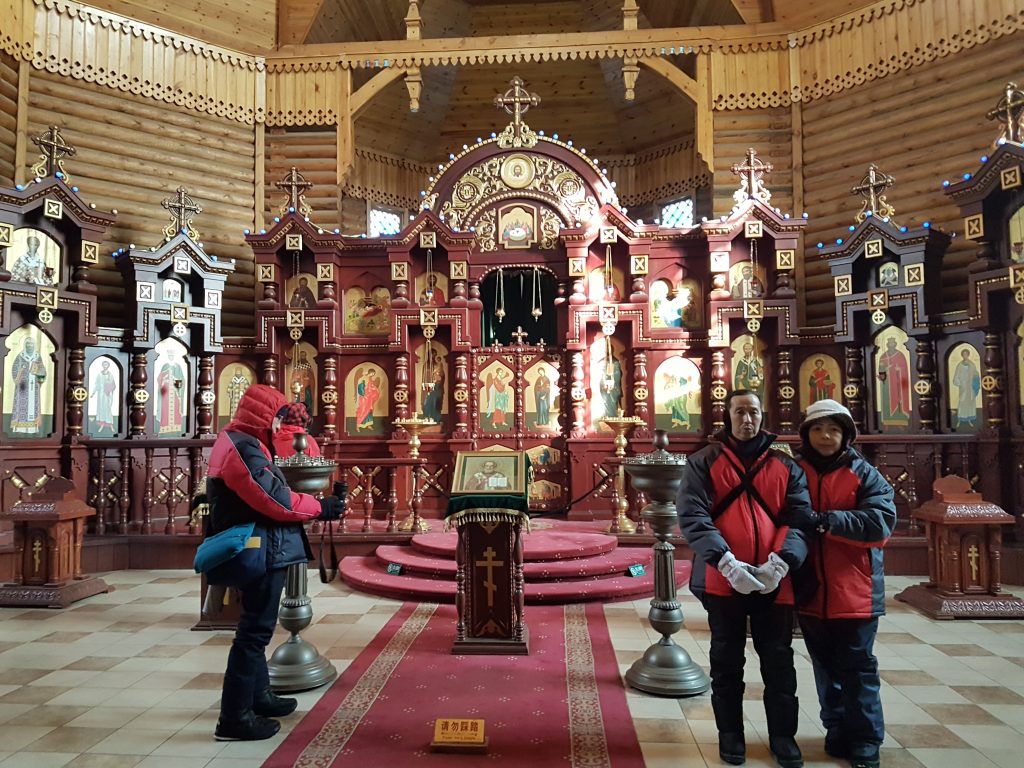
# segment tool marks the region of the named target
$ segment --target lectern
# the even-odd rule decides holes
[[[454,527],[458,533],[456,552],[456,601],[457,615],[456,636],[452,649],[454,654],[529,654],[528,630],[524,620],[523,531],[529,524],[526,484],[527,460],[523,452],[493,452],[483,456],[476,452],[468,456],[458,455],[456,463],[456,481],[447,507],[446,528]],[[506,479],[493,479],[499,475]]]
[[[982,618],[1024,618],[1024,601],[1012,595],[1002,592],[1000,570],[1001,548],[1001,526],[1013,524],[1014,518],[999,507],[984,500],[981,494],[974,491],[966,479],[956,476],[946,476],[935,481],[933,485],[934,497],[912,513],[914,517],[925,522],[928,547],[929,581],[908,588],[896,596],[935,619]]]

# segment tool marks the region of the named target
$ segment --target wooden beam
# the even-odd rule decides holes
[[[387,86],[406,75],[407,70],[394,67],[390,67],[379,72],[352,94],[349,104],[349,109],[353,122],[359,114],[377,94],[384,90]]]
[[[731,0],[732,4],[740,15],[744,22],[748,24],[771,22],[775,20],[774,4],[773,0]]]
[[[311,29],[318,17],[323,7],[325,0],[279,0],[277,4],[277,13],[278,45],[295,45],[305,43]]]
[[[637,60],[640,65],[662,76],[693,102],[699,106],[700,102],[700,90],[696,81],[680,69],[663,58],[647,58]]]

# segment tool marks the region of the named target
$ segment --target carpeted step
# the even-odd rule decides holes
[[[639,563],[649,569],[653,558],[652,549],[639,547],[620,547],[608,553],[590,557],[567,560],[550,560],[526,562],[524,566],[524,577],[527,582],[596,578],[625,574],[629,566]],[[454,579],[457,567],[454,560],[423,553],[406,547],[394,545],[380,545],[376,551],[376,556],[384,568],[389,563],[400,564],[404,573],[425,577]]]
[[[599,533],[565,532],[553,530],[542,530],[527,534],[522,537],[525,562],[547,560],[568,560],[595,556],[609,553],[617,547],[617,539],[613,536]],[[457,541],[457,532],[419,534],[413,537],[411,543],[413,548],[420,552],[454,560]]]
[[[375,556],[360,557],[350,556],[343,559],[340,566],[341,578],[351,587],[375,595],[405,600],[416,600],[449,603],[454,602],[456,588],[454,579],[433,579],[411,574],[388,574]],[[640,577],[614,576],[567,581],[553,581],[531,582],[526,584],[525,599],[528,605],[603,601],[608,602],[640,598],[653,595],[653,569],[647,568],[646,574]],[[675,563],[676,585],[685,584],[689,577],[691,563],[684,561]]]

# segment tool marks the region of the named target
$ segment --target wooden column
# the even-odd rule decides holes
[[[857,428],[862,433],[865,429],[864,376],[863,351],[859,345],[855,343],[845,346],[845,364],[846,384],[843,392],[846,403]]]
[[[586,404],[585,375],[583,353],[575,352],[571,355],[572,383],[570,393],[572,404],[572,424],[570,437],[576,439],[582,439],[586,437]]]
[[[729,390],[726,377],[725,353],[721,350],[715,350],[712,354],[711,377],[712,377],[711,400],[712,431],[722,428],[725,424],[726,412],[725,399]]]
[[[935,384],[936,363],[934,342],[930,339],[918,339],[916,346],[916,368],[918,380],[913,386],[918,396],[918,412],[921,432],[934,432],[937,425],[937,416]]]
[[[782,432],[789,433],[794,431],[796,409],[794,408],[795,402],[796,390],[793,385],[792,374],[792,351],[788,349],[779,349],[777,357],[778,361],[777,386],[779,397],[779,428]]]
[[[212,355],[208,354],[199,358],[195,403],[197,408],[196,429],[195,433],[197,437],[211,434],[213,419],[213,405],[215,401],[214,380],[214,359]]]
[[[149,393],[147,389],[148,375],[146,368],[147,362],[147,356],[145,352],[132,354],[132,369],[130,375],[131,395],[130,418],[130,435],[139,436],[146,434],[146,407],[149,397]]]
[[[398,356],[396,360],[394,398],[396,419],[404,419],[409,417],[409,355],[404,353]],[[398,430],[397,433],[404,434],[404,430]]]
[[[650,435],[651,420],[649,402],[651,393],[648,384],[647,357],[645,351],[636,351],[634,355],[633,388],[633,415],[643,419],[644,424],[640,425],[633,431],[632,436],[637,439],[648,439]]]
[[[469,405],[470,395],[467,362],[467,355],[456,355],[455,364],[455,386],[454,393],[456,422],[452,437],[459,439],[465,439],[469,437]]]
[[[337,413],[339,400],[337,367],[338,361],[336,356],[326,356],[324,362],[323,390],[321,396],[325,420],[322,432],[323,436],[329,441],[336,439],[338,434],[337,423]]]
[[[999,334],[986,331],[984,339],[984,357],[983,361],[984,369],[982,380],[983,400],[987,426],[991,431],[1001,431],[1005,423],[1004,383],[1005,375],[1003,353]]]
[[[262,372],[262,383],[268,386],[274,387],[278,387],[278,362],[276,356],[270,355],[263,361]]]
[[[83,428],[83,408],[88,396],[88,391],[85,386],[85,370],[84,365],[85,353],[83,348],[77,347],[69,350],[66,393],[67,406],[66,411],[66,433],[73,436],[81,436]]]

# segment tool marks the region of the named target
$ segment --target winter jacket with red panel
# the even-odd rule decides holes
[[[272,425],[279,411],[288,402],[279,391],[264,385],[249,386],[241,398],[232,421],[218,435],[210,455],[207,479],[207,494],[210,507],[210,533],[217,533],[236,525],[253,522],[265,527],[267,536],[268,568],[274,569],[310,561],[312,555],[302,523],[317,517],[322,510],[318,499],[308,494],[291,492],[279,468],[274,464],[272,450]]]
[[[775,552],[787,562],[791,570],[799,568],[807,556],[807,543],[804,529],[814,520],[803,471],[789,456],[770,447],[776,436],[763,431],[742,445],[724,430],[715,436],[721,441],[710,444],[688,458],[677,497],[677,509],[681,530],[695,554],[690,581],[691,591],[700,599],[706,594],[722,596],[738,595],[716,568],[724,553],[731,551],[738,560],[756,566],[766,562],[770,553]],[[793,604],[792,584],[787,576],[781,583],[775,602]]]
[[[812,504],[815,510],[827,514],[827,532],[812,538],[808,561],[805,565],[817,578],[817,587],[809,601],[800,605],[799,612],[824,619],[861,619],[884,615],[884,577],[882,548],[892,533],[896,520],[893,488],[873,466],[853,448],[846,448],[841,456],[824,466],[818,461],[818,468],[805,458],[799,461],[806,474]]]

